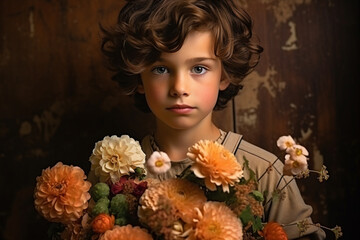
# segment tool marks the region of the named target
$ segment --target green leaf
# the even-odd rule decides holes
[[[256,216],[252,226],[253,232],[256,232],[263,229],[263,226],[261,218],[258,216]]]
[[[240,217],[240,218],[244,226],[247,226],[249,222],[252,222],[252,224],[255,220],[254,215],[253,215],[250,207],[249,205],[241,212]]]
[[[252,210],[251,212],[251,208],[249,205],[241,212],[240,217],[241,222],[242,220],[243,226],[246,226],[251,223],[252,229],[254,233],[260,230],[262,230],[263,227],[262,222],[260,217],[258,216],[253,215]]]
[[[260,191],[254,190],[250,193],[257,201],[262,202],[264,201],[264,197],[262,193]]]
[[[247,157],[243,156],[244,164],[244,169],[247,169],[249,172],[249,177],[248,182],[252,180],[256,180],[254,181],[257,182],[256,175],[254,171],[249,167],[249,161],[245,158]]]

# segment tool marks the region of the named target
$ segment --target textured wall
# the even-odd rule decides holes
[[[358,207],[355,203],[355,193],[359,193],[357,176],[359,172],[359,154],[355,152],[359,146],[359,89],[356,57],[359,53],[359,4],[355,1],[295,0],[261,0],[257,1],[244,1],[245,6],[254,18],[255,30],[265,50],[258,68],[244,82],[244,90],[236,99],[234,107],[236,130],[244,134],[251,141],[276,153],[277,149],[274,143],[279,135],[290,134],[310,150],[310,168],[320,169],[322,164],[327,165],[330,175],[328,182],[319,183],[314,176],[298,182],[305,200],[314,207],[314,219],[329,226],[342,225],[345,232],[344,239],[348,238],[355,225],[349,219],[349,213],[359,214]]]
[[[121,1],[109,0],[56,0],[44,0],[8,1],[2,0],[0,5],[0,181],[2,188],[0,214],[0,239],[46,239],[47,223],[34,212],[32,195],[36,176],[41,175],[41,170],[60,161],[89,169],[88,159],[95,143],[106,135],[128,134],[139,140],[153,125],[152,115],[144,114],[133,108],[129,99],[119,95],[117,85],[110,80],[111,74],[103,66],[99,49],[99,20],[106,25],[116,18]],[[350,234],[352,224],[349,216],[359,214],[355,196],[358,191],[359,157],[359,104],[358,65],[355,60],[359,53],[359,5],[358,1],[324,0],[242,0],[244,6],[253,17],[256,34],[265,50],[258,67],[244,82],[244,90],[227,109],[214,115],[216,122],[225,130],[234,130],[243,134],[247,140],[276,153],[275,141],[280,135],[291,134],[311,151],[311,168],[319,168],[323,162],[328,168],[330,175],[328,182],[319,184],[314,176],[298,182],[306,200],[314,207],[315,219],[329,226],[342,225],[346,235]]]

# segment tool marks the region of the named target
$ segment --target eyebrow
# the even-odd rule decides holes
[[[186,62],[195,62],[210,61],[215,61],[218,59],[206,57],[196,57],[198,58],[194,58],[186,60]]]
[[[216,58],[206,57],[198,57],[194,58],[188,59],[185,61],[188,63],[198,62],[207,61],[217,61],[217,59]],[[160,62],[167,62],[167,60],[163,58],[160,57],[157,61]]]

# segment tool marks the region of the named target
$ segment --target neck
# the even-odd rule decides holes
[[[206,126],[202,125],[193,127],[188,129],[174,129],[160,122],[157,122],[157,127],[155,131],[155,141],[158,146],[160,150],[166,152],[172,161],[176,162],[185,159],[188,148],[200,140],[208,139],[209,140],[217,140],[220,136],[220,132],[219,128],[215,126],[212,122]]]

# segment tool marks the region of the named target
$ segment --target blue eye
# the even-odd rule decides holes
[[[201,66],[195,66],[192,70],[193,73],[198,74],[203,74],[207,72],[207,69],[205,67]]]
[[[156,74],[160,74],[158,75],[168,73],[168,69],[166,67],[160,66],[158,67],[156,67],[152,69],[152,72]]]

